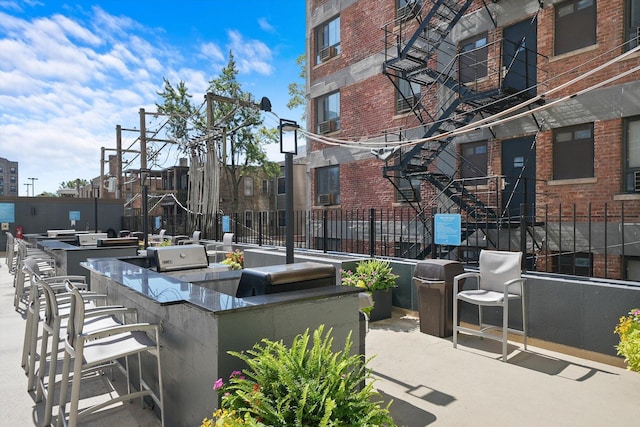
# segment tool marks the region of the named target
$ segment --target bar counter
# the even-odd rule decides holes
[[[164,387],[166,423],[172,426],[195,426],[217,409],[218,395],[211,389],[217,378],[228,378],[231,372],[245,368],[240,360],[229,355],[227,351],[245,351],[265,338],[290,344],[294,337],[308,329],[312,331],[322,324],[333,330],[335,350],[342,350],[347,336],[351,333],[352,351],[359,351],[361,344],[358,288],[334,286],[242,298],[235,297],[235,290],[239,282],[240,271],[202,271],[198,278],[198,270],[189,270],[190,282],[182,281],[168,273],[161,273],[114,258],[88,260],[81,265],[90,272],[90,289],[108,294],[108,303],[137,308],[140,321],[160,324],[161,330],[161,358]],[[149,373],[153,372],[151,359]]]

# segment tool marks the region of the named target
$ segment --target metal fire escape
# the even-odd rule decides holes
[[[450,33],[469,9],[474,0],[411,0],[399,11],[397,19],[384,27],[385,39],[385,59],[383,69],[401,96],[397,101],[412,112],[407,119],[407,126],[401,135],[406,139],[431,139],[400,150],[386,160],[382,175],[388,178],[401,195],[416,193],[399,190],[398,182],[403,179],[411,181],[420,180],[428,183],[475,223],[496,224],[500,221],[500,206],[479,195],[460,178],[459,167],[464,158],[458,159],[450,145],[455,137],[447,134],[469,124],[476,118],[486,117],[514,106],[535,96],[536,75],[537,69],[536,52],[527,52],[529,46],[524,36],[516,40],[487,36],[470,49],[459,49],[451,40]],[[406,198],[416,212],[416,220],[424,223],[426,228],[430,230],[431,215],[415,200]],[[533,65],[534,70],[524,83],[514,84],[507,76],[531,72]],[[484,8],[474,13],[486,13],[497,28],[488,6],[483,0]],[[526,62],[533,56],[534,65]],[[401,90],[403,80],[405,91]]]

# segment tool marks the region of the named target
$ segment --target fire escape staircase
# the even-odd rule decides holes
[[[436,52],[446,43],[451,44],[447,39],[450,32],[472,4],[473,0],[458,1],[452,0],[424,0],[411,2],[410,21],[406,13],[394,23],[385,28],[386,57],[384,64],[384,71],[394,84],[400,79],[441,90],[438,96],[447,98],[440,103],[439,113],[424,120],[425,108],[418,103],[412,110],[424,128],[423,138],[430,138],[427,142],[419,143],[389,159],[383,168],[383,175],[398,189],[396,182],[398,178],[419,179],[429,182],[475,220],[495,220],[499,217],[496,208],[485,205],[473,192],[466,189],[462,182],[456,180],[451,176],[438,170],[436,160],[455,138],[447,133],[469,124],[477,114],[496,113],[517,104],[530,95],[526,93],[515,96],[499,87],[479,92],[474,91],[455,77],[457,70],[454,63],[438,65]],[[421,206],[413,206],[419,214],[422,210]],[[423,8],[432,7],[425,14]],[[389,57],[392,52],[396,52],[395,56]]]

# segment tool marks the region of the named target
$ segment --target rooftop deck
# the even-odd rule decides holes
[[[412,313],[397,310],[392,319],[371,323],[366,340],[367,356],[375,356],[369,365],[377,379],[376,387],[386,399],[393,399],[391,411],[397,424],[409,427],[433,425],[454,426],[500,426],[507,425],[530,426],[550,425],[557,426],[593,426],[635,424],[640,413],[640,375],[617,367],[531,346],[527,352],[522,351],[519,343],[511,343],[508,363],[501,362],[499,343],[461,335],[458,349],[452,349],[451,338],[438,338],[419,332],[419,319]],[[0,268],[0,339],[3,343],[0,352],[0,426],[40,426],[44,403],[35,403],[33,394],[26,391],[27,379],[20,365],[24,328],[24,318],[13,309],[13,294],[12,279],[2,257]],[[151,411],[142,409],[137,401],[105,410],[88,418],[84,425],[130,427],[159,426],[160,422]],[[101,390],[103,380],[96,380],[95,391]],[[216,399],[212,389],[212,402]],[[118,385],[125,383],[116,379]]]

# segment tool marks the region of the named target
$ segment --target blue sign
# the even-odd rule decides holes
[[[222,231],[225,233],[227,233],[231,231],[230,224],[230,217],[228,216],[223,216],[222,219]]]
[[[155,216],[154,221],[155,219],[155,229],[161,229],[161,216]]]
[[[15,203],[0,203],[0,222],[5,223],[15,223]]]
[[[436,244],[459,246],[461,243],[461,214],[435,214],[435,235],[434,240]]]
[[[78,221],[81,219],[80,212],[81,211],[69,211],[69,221]]]

